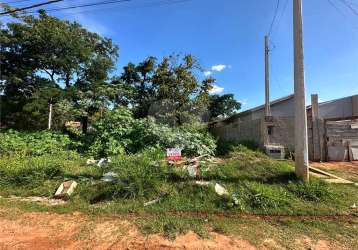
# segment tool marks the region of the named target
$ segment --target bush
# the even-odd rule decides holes
[[[120,155],[126,153],[134,154],[143,150],[148,147],[154,147],[162,149],[177,147],[183,149],[183,154],[188,156],[208,154],[211,155],[215,153],[216,143],[212,136],[206,131],[202,129],[196,129],[188,127],[172,128],[162,124],[157,124],[154,118],[136,119],[133,118],[131,112],[126,109],[120,108],[106,113],[103,118],[99,119],[94,125],[94,131],[89,137],[93,143],[89,148],[89,152],[97,156]]]
[[[31,133],[23,133],[10,130],[9,131],[0,133],[0,155],[11,155],[34,156],[40,156],[46,154],[55,154],[76,148],[78,144],[70,140],[70,138],[66,135],[44,131],[37,132]]]

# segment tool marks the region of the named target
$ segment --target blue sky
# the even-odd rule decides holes
[[[131,2],[102,7],[97,7],[95,12],[91,7],[88,12],[85,9],[54,13],[58,17],[72,20],[76,20],[91,30],[113,39],[120,49],[118,64],[118,74],[127,62],[138,62],[149,56],[155,56],[159,58],[172,53],[190,53],[197,57],[202,65],[217,81],[217,92],[226,93],[234,93],[236,98],[244,103],[243,110],[262,104],[264,100],[264,35],[268,32],[277,0],[191,0],[173,4],[166,4],[177,0],[132,0]],[[339,0],[331,0],[341,11],[339,12],[329,4],[329,0],[303,0],[305,58],[307,99],[311,93],[318,93],[321,101],[358,94],[358,17],[343,6]],[[278,18],[281,21],[274,26],[272,37],[271,66],[271,89],[272,99],[293,93],[292,4],[292,0],[288,0],[287,9],[283,12],[286,0],[281,0]],[[95,1],[91,0],[71,1],[67,0],[64,4],[68,4]],[[358,8],[358,0],[352,0],[354,7]]]

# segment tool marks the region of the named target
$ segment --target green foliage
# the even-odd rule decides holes
[[[210,96],[209,109],[210,117],[211,121],[217,118],[224,118],[232,115],[236,113],[241,107],[241,103],[235,100],[234,95],[235,94],[226,94],[221,96],[219,95],[214,95]]]
[[[42,155],[3,155],[0,159],[0,186],[25,186],[29,188],[36,188],[37,185],[42,185],[44,182],[55,179],[63,180],[66,171],[73,173],[75,171],[68,171],[68,169],[74,167],[79,160],[80,162],[80,156],[74,152],[70,151],[63,151],[61,152],[56,152],[56,155],[40,154]],[[53,190],[49,192],[55,191]]]
[[[104,38],[95,33],[89,32],[76,22],[64,21],[48,15],[43,11],[37,16],[22,16],[0,28],[0,34],[2,70],[3,82],[1,82],[1,89],[4,95],[2,102],[3,111],[1,115],[7,126],[12,128],[32,130],[45,128],[47,123],[48,105],[49,99],[54,102],[66,100],[71,104],[71,108],[82,115],[92,114],[96,110],[108,104],[113,88],[106,83],[109,72],[113,69],[117,54],[117,48],[110,39]],[[55,115],[63,116],[60,109],[55,109]],[[55,128],[60,128],[62,124],[57,124],[58,119],[54,119]]]
[[[93,125],[94,130],[93,139],[93,144],[89,146],[89,151],[93,154],[97,156],[103,156],[112,155],[123,154],[130,144],[131,143],[130,136],[132,131],[132,127],[134,120],[132,116],[131,112],[124,108],[120,108],[112,111],[109,111]]]
[[[162,152],[156,149],[148,149],[139,154],[130,156],[124,155],[113,158],[110,168],[105,170],[116,173],[118,176],[118,182],[110,183],[100,183],[92,188],[89,193],[87,189],[85,196],[91,203],[98,202],[103,200],[124,199],[152,199],[159,195],[162,196],[166,194],[166,182],[167,174],[169,170],[167,165],[159,161],[165,157]]]
[[[24,133],[14,131],[13,129],[8,131],[0,133],[0,155],[10,155],[33,156],[38,156],[46,154],[55,154],[73,149],[78,146],[78,144],[70,140],[70,138],[66,135],[44,131],[40,132],[28,133],[24,132]]]
[[[259,147],[257,143],[256,142],[247,140],[248,141],[242,141],[228,140],[230,141],[224,140],[220,140],[217,142],[217,146],[216,155],[221,156],[226,156],[230,154],[230,153],[241,149],[241,150],[244,149],[240,146],[243,146],[247,148],[247,149],[254,150],[252,151],[258,150]]]
[[[288,190],[295,194],[297,197],[310,201],[317,201],[315,202],[321,201],[328,200],[326,199],[332,198],[333,195],[331,190],[330,189],[328,184],[322,181],[317,181],[315,180],[308,183],[298,182],[292,182],[287,186]]]
[[[184,155],[193,155],[214,154],[216,145],[215,141],[209,133],[202,129],[196,129],[188,127],[172,128],[166,125],[159,124],[152,118],[134,119],[129,111],[123,108],[112,110],[107,112],[93,125],[94,131],[89,137],[93,143],[90,147],[89,151],[94,155],[99,156],[117,155],[127,153],[136,153],[141,151],[148,147],[156,147],[163,150],[175,147],[182,148]]]

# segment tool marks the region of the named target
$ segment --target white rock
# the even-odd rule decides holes
[[[353,209],[357,209],[357,205],[355,203],[350,207]]]
[[[217,183],[216,182],[215,189],[216,193],[220,196],[227,195],[229,195],[229,192],[222,186]]]

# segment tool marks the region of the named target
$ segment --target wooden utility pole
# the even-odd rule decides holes
[[[270,105],[270,84],[269,67],[269,40],[268,36],[265,36],[265,117],[271,116]]]
[[[303,39],[303,34],[302,7],[302,0],[293,0],[293,6],[294,42],[294,78],[295,112],[295,171],[297,176],[304,181],[309,181],[309,171],[308,150],[307,127],[307,119],[305,97],[305,87],[304,64]]]

